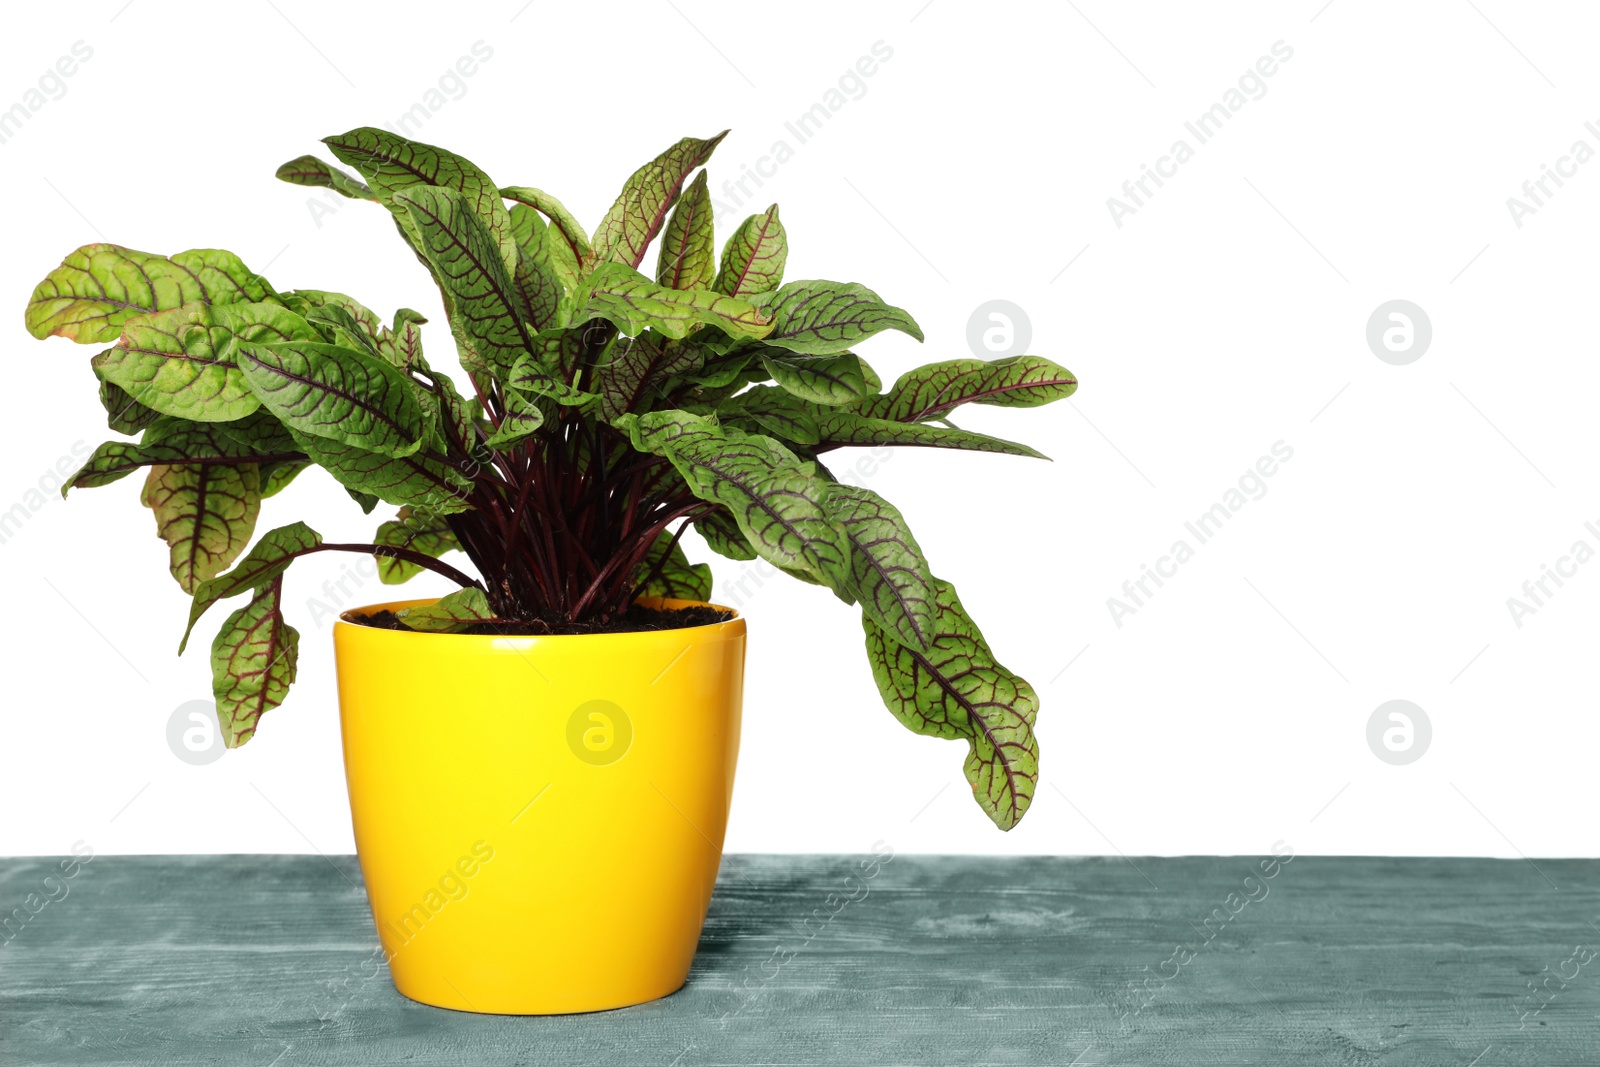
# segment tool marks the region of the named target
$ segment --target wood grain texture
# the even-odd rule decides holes
[[[1263,881],[1252,858],[1097,859],[894,856],[867,879],[859,856],[728,856],[688,986],[656,1004],[595,1015],[546,1018],[483,1017],[424,1007],[398,996],[381,966],[356,864],[348,856],[96,857],[67,882],[69,892],[11,930],[0,950],[0,1065],[137,1064],[278,1067],[395,1064],[719,1065],[986,1064],[1099,1064],[1590,1065],[1600,1057],[1600,873],[1600,861],[1298,857]],[[54,859],[0,859],[0,918],[42,889]],[[1229,893],[1256,896],[1234,912]],[[1180,944],[1193,956],[1169,964]]]

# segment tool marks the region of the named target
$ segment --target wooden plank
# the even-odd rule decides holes
[[[1600,958],[1585,956],[1600,943],[1600,861],[1297,857],[1266,880],[1250,858],[1085,859],[893,856],[867,881],[860,856],[728,856],[690,983],[665,1001],[617,1012],[553,1018],[492,1018],[428,1008],[400,998],[372,957],[377,945],[353,859],[291,856],[100,857],[0,947],[0,1065],[271,1065],[472,1064],[648,1065],[1081,1064],[1593,1065],[1600,1062]],[[55,860],[0,859],[0,907],[10,909],[41,888]]]

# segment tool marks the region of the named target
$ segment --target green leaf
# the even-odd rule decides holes
[[[653,327],[669,338],[682,338],[701,326],[713,325],[735,337],[758,338],[765,336],[772,325],[769,317],[746,301],[709,292],[676,290],[657,285],[628,266],[610,262],[594,270],[574,300],[574,323],[598,316],[616,324],[624,333],[637,335]]]
[[[505,397],[505,413],[498,427],[485,443],[489,449],[506,450],[512,448],[533,436],[544,423],[544,415],[536,403],[527,399],[515,390],[507,390]]]
[[[713,211],[707,185],[707,171],[701,170],[676,204],[662,234],[656,277],[658,284],[673,289],[684,290],[709,288],[716,270]]]
[[[315,339],[316,334],[303,319],[278,304],[266,302],[213,305],[197,302],[131,320],[125,325],[120,344],[94,358],[96,374],[124,389],[133,399],[162,414],[200,422],[230,422],[256,411],[260,403],[236,364],[236,351],[239,340],[275,341],[293,338]]]
[[[553,375],[544,365],[540,359],[532,355],[524,355],[517,360],[503,380],[510,389],[537,396],[547,397],[563,405],[582,406],[594,403],[598,398],[593,394],[570,386]]]
[[[386,339],[392,348],[394,338],[376,313],[345,294],[314,290],[298,290],[284,295],[285,304],[314,328],[314,335],[298,338],[308,340],[321,340],[380,355],[396,366],[402,365],[383,350]]]
[[[719,416],[750,421],[767,433],[788,442],[804,446],[813,446],[820,442],[820,434],[816,420],[817,405],[806,403],[784,389],[775,386],[761,385],[745,390],[724,403]]]
[[[481,447],[477,428],[483,420],[481,403],[476,397],[468,398],[462,396],[449,377],[433,371],[434,391],[424,393],[439,409],[442,430],[446,432],[459,450],[478,458],[486,458]]]
[[[387,547],[409,549],[435,558],[460,547],[453,531],[443,516],[410,507],[401,507],[396,518],[381,524],[374,539],[374,544]],[[402,584],[424,568],[409,561],[389,556],[374,556],[382,584]]]
[[[220,355],[225,354],[238,342],[273,343],[283,341],[314,341],[320,338],[311,324],[302,316],[276,301],[238,302],[210,306],[208,311],[214,345]]]
[[[717,418],[723,421],[746,422],[763,428],[759,431],[808,448],[819,441],[816,417],[833,409],[804,400],[777,386],[752,386],[717,404]]]
[[[275,175],[279,180],[303,186],[330,188],[351,199],[377,200],[377,198],[370,188],[354,176],[311,155],[305,155],[280,166]]]
[[[258,408],[255,412],[243,419],[233,422],[208,424],[219,434],[250,452],[262,455],[279,455],[300,451],[298,443],[283,424],[268,410]],[[153,443],[148,437],[145,443]]]
[[[787,258],[786,232],[778,216],[778,206],[774,203],[763,213],[750,216],[739,227],[724,246],[720,267],[710,288],[729,296],[741,297],[775,291],[779,288]]]
[[[111,382],[102,380],[99,384],[99,398],[107,414],[108,428],[120,433],[131,435],[138,433],[158,417],[160,413],[137,402],[125,390]]]
[[[1070,371],[1043,357],[1023,355],[996,360],[958,359],[921,366],[901,376],[887,394],[870,397],[854,407],[854,412],[864,416],[906,422],[918,422],[943,416],[962,403],[975,403],[1013,407],[1034,407],[1073,395],[1078,383]]]
[[[1047,458],[1027,445],[942,425],[897,422],[860,416],[858,410],[818,404],[801,398],[775,386],[756,385],[720,402],[718,414],[736,422],[753,422],[774,435],[802,447],[808,454],[849,446],[913,446],[949,448],[1019,455],[1034,458]]]
[[[440,457],[425,453],[395,459],[340,442],[307,434],[295,433],[299,448],[349,490],[374,496],[386,503],[424,507],[441,514],[453,514],[471,509],[468,500],[474,486],[471,480]]]
[[[493,621],[496,617],[483,590],[475,587],[465,587],[443,597],[431,605],[403,608],[397,614],[399,621],[411,629],[426,632],[457,632],[486,621]]]
[[[354,318],[358,330],[370,339],[376,340],[385,327],[378,314],[350,296],[338,292],[308,289],[298,289],[282,294],[282,300],[285,307],[308,321],[336,321],[343,324]],[[331,312],[345,312],[336,319],[325,313]],[[410,312],[421,321],[426,321],[414,312]]]
[[[864,612],[863,619],[868,655],[878,687],[891,713],[912,731],[927,736],[967,740],[970,747],[964,770],[979,805],[1003,831],[1015,826],[1030,805],[1037,782],[1039,749],[1033,730],[1039,701],[1030,685],[998,664],[949,583],[935,579],[937,606],[933,638],[925,652],[898,644]]]
[[[497,255],[492,236],[457,191],[418,185],[395,197],[396,206],[405,212],[420,239],[421,247],[451,302],[451,326],[463,350],[462,365],[470,372],[489,372],[502,379],[517,360],[534,348],[532,337],[517,311],[521,303],[510,274]]]
[[[288,485],[301,473],[311,465],[307,460],[286,460],[260,464],[261,498],[266,499],[275,495]]]
[[[269,410],[291,429],[399,459],[418,451],[426,431],[423,413],[408,379],[379,357],[322,342],[295,341],[270,344],[241,343],[238,347],[238,364],[253,392]]]
[[[429,321],[422,313],[410,308],[403,307],[397,309],[393,318],[392,330],[398,332],[407,325],[423,325]]]
[[[575,267],[586,264],[593,256],[589,239],[583,228],[572,214],[555,198],[535,188],[514,186],[501,189],[500,195],[532,208],[548,218],[561,237],[568,249]]]
[[[184,592],[193,593],[201,583],[226,568],[242,551],[252,535],[260,506],[259,470],[255,465],[184,464],[151,466],[140,501],[154,513],[159,537],[169,545],[169,570]]]
[[[379,337],[379,350],[390,363],[403,370],[426,369],[426,362],[423,355],[421,325],[429,321],[419,313],[407,308],[400,308],[395,314],[393,324],[385,336]]]
[[[571,246],[557,227],[547,224],[536,209],[517,203],[511,210],[513,234],[519,250],[519,266],[530,258],[555,277],[563,294],[578,289],[582,278],[582,267]]]
[[[216,351],[209,307],[201,302],[131,320],[125,327],[119,344],[95,357],[95,373],[123,390],[134,400],[159,413],[199,421],[234,421],[251,413],[260,405],[228,352]]]
[[[673,463],[697,497],[725,506],[752,547],[774,565],[805,571],[836,589],[843,585],[848,577],[850,549],[842,531],[829,520],[824,507],[828,484],[811,464],[802,463],[787,449],[769,438],[719,426],[709,420],[677,411],[661,411],[640,416],[624,415],[613,422],[629,436],[636,449],[663,456]]]
[[[271,286],[228,251],[201,249],[164,257],[109,244],[90,244],[73,252],[35,288],[26,311],[26,326],[33,337],[63,336],[79,343],[101,343],[118,338],[126,321],[148,313],[174,309],[190,303],[217,304],[264,301],[275,296]]]
[[[736,352],[709,359],[701,369],[689,375],[687,379],[709,390],[715,390],[741,386],[766,375],[748,372],[753,357],[747,352]]]
[[[146,440],[140,443],[113,441],[102,443],[61,489],[64,498],[71,488],[97,487],[112,483],[140,468],[159,464],[168,465],[211,463],[228,464],[250,459],[256,455],[253,450],[216,431],[213,424],[188,423],[181,429],[168,433],[146,433]]]
[[[610,359],[609,350],[621,337],[615,325],[608,321],[597,318],[575,324],[563,329],[545,331],[535,336],[535,348],[531,356],[536,365],[565,381],[576,381],[581,369],[603,365]]]
[[[648,402],[661,394],[660,388],[669,378],[686,374],[698,368],[705,358],[705,352],[692,342],[665,340],[648,331],[641,336],[622,339],[608,353],[609,361],[597,371],[594,386],[601,398],[600,414],[608,420],[627,412],[643,412],[652,405]]]
[[[211,654],[214,698],[225,747],[238,748],[253,737],[262,714],[280,705],[296,676],[299,633],[281,617],[281,576],[257,590],[249,604],[229,615],[214,641]]]
[[[820,449],[844,446],[915,446],[949,448],[1009,454],[1042,459],[1048,458],[1027,445],[955,428],[919,423],[904,423],[860,416],[854,412],[834,409],[817,415]]]
[[[784,286],[772,294],[763,294],[754,302],[772,317],[773,325],[764,340],[769,344],[812,355],[830,355],[844,353],[857,342],[886,329],[897,329],[921,341],[924,337],[916,322],[903,310],[886,304],[872,291],[859,284],[828,281],[797,281]]]
[[[468,160],[443,149],[413,141],[381,129],[366,126],[323,140],[337,158],[364,174],[380,202],[390,207],[403,222],[407,214],[395,204],[402,192],[421,186],[442,187],[456,192],[479,221],[492,233],[502,267],[508,271],[516,262],[516,249],[509,214],[495,185],[483,171]]]
[[[685,137],[629,177],[621,193],[594,233],[593,257],[601,263],[614,262],[637,268],[677,198],[687,176],[707,160],[728,131],[724,131],[709,140]]]
[[[356,351],[384,359],[375,339],[362,329],[359,320],[345,309],[337,306],[330,306],[311,313],[310,321],[318,335],[315,339],[347,349]]]
[[[264,534],[230,572],[208,578],[194,589],[189,619],[178,651],[182,654],[195,624],[204,613],[217,602],[269,584],[281,576],[293,560],[314,550],[322,544],[322,536],[301,522],[276,528]]]
[[[749,561],[758,558],[731,512],[724,508],[718,507],[694,520],[693,526],[714,552],[727,558],[739,561]]]
[[[933,580],[922,552],[900,512],[875,492],[861,487],[835,483],[829,485],[826,505],[829,516],[845,533],[851,547],[851,574],[853,589],[868,617],[891,634],[900,645],[925,652],[934,636],[935,598]]]
[[[859,357],[849,352],[831,356],[798,356],[772,349],[772,354],[761,353],[761,361],[768,373],[779,386],[795,396],[823,405],[847,405],[868,395],[867,377],[871,372]]]
[[[635,597],[653,596],[679,600],[704,602],[710,599],[712,586],[712,572],[708,564],[690,564],[671,532],[663,531],[655,540],[645,558],[633,572],[633,580],[636,584]]]
[[[566,325],[565,285],[555,267],[533,247],[519,245],[519,258],[511,277],[512,289],[518,300],[516,310],[521,318],[537,330],[559,328]]]

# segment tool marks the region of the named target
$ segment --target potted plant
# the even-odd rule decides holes
[[[356,842],[380,937],[399,991],[431,1005],[499,1013],[571,1012],[621,1006],[669,994],[685,980],[718,868],[739,740],[745,621],[711,603],[710,568],[686,560],[680,538],[691,525],[715,552],[738,561],[759,558],[860,608],[869,661],[889,711],[915,733],[967,741],[965,772],[979,805],[1004,830],[1028,810],[1037,774],[1034,690],[998,663],[949,584],[933,576],[901,514],[877,493],[832,478],[826,454],[846,446],[910,445],[1038,455],[1026,446],[955,428],[948,417],[962,403],[1033,406],[1071,395],[1077,383],[1065,369],[1038,357],[944,360],[906,373],[887,391],[852,346],[887,328],[922,339],[914,319],[857,283],[783,280],[788,241],[776,205],[743,221],[717,254],[704,164],[722,138],[683,139],[634,173],[591,236],[556,199],[533,187],[499,187],[464,157],[367,127],[323,142],[360,177],[308,155],[283,166],[277,177],[378,204],[439,288],[467,388],[423,358],[421,314],[403,307],[387,321],[343,293],[278,289],[226,250],[159,256],[101,243],[77,249],[35,289],[25,315],[30,332],[106,347],[91,359],[111,429],[139,439],[103,443],[63,489],[103,485],[144,469],[142,503],[153,511],[174,578],[192,598],[188,629],[219,600],[248,597],[223,623],[210,651],[218,718],[228,747],[247,742],[294,681],[299,637],[281,613],[285,573],[296,558],[327,551],[372,554],[388,584],[430,569],[461,586],[439,600],[397,601],[347,613],[334,629],[342,731]],[[366,544],[330,543],[302,522],[269,530],[249,548],[260,504],[313,464],[333,476],[368,513],[382,503],[399,508]],[[440,559],[459,550],[475,577]],[[653,275],[638,271],[659,237]]]

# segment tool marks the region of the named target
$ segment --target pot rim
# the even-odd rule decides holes
[[[713,632],[744,632],[745,620],[737,609],[711,602],[659,597],[640,597],[635,602],[646,606],[677,608],[703,606],[730,613],[730,617],[719,622],[667,629],[622,631],[582,634],[483,634],[427,632],[370,626],[352,620],[353,615],[369,615],[383,610],[396,611],[402,608],[435,603],[441,597],[422,597],[354,607],[340,613],[334,627],[345,626],[362,633],[382,635],[386,638],[470,639],[496,641],[536,641],[540,642],[626,638],[651,638],[678,633],[709,634]]]

